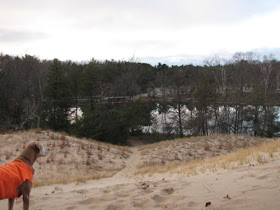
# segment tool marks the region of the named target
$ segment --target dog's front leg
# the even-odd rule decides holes
[[[24,202],[23,206],[23,210],[28,210],[29,208],[29,199],[32,186],[32,183],[28,180],[26,180],[22,185],[23,203]]]
[[[24,202],[23,206],[23,210],[28,210],[29,208],[29,194],[25,194],[27,195],[23,194],[23,202]]]
[[[9,210],[13,210],[14,203],[14,199],[9,199],[9,203],[8,206]]]
[[[29,208],[29,198],[32,186],[32,185],[31,181],[27,180],[23,182],[17,189],[17,195],[19,198],[22,194],[23,198],[23,210],[28,210]]]

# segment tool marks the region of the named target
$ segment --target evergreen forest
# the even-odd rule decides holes
[[[64,132],[69,134],[98,140],[115,144],[126,144],[128,138],[133,136],[149,140],[171,139],[184,136],[222,134],[239,134],[269,137],[278,136],[280,131],[279,117],[280,95],[280,62],[271,55],[261,57],[254,53],[248,52],[246,53],[236,53],[229,59],[223,59],[215,57],[205,59],[204,64],[199,66],[190,65],[172,66],[159,63],[154,66],[131,59],[130,61],[116,61],[112,60],[100,61],[93,59],[87,62],[61,61],[57,59],[51,60],[42,60],[32,55],[15,56],[0,54],[0,132],[4,133],[10,130],[24,130],[34,128],[48,129]],[[155,123],[155,113],[162,118],[160,122]],[[168,120],[164,120],[165,115],[169,116]],[[156,124],[162,128],[156,130]]]

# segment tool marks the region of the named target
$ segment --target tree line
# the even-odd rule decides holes
[[[129,135],[143,135],[143,126],[152,126],[153,122],[152,110],[157,110],[161,113],[168,113],[172,109],[172,119],[164,123],[164,134],[182,137],[187,134],[192,135],[207,135],[215,133],[237,133],[273,137],[280,131],[277,117],[277,106],[279,106],[280,72],[280,63],[272,56],[264,56],[260,58],[254,53],[237,53],[230,59],[226,60],[215,57],[206,59],[204,66],[185,65],[179,66],[168,66],[160,63],[154,66],[132,60],[128,61],[98,61],[94,59],[88,62],[78,62],[54,60],[41,60],[34,56],[26,55],[21,57],[0,54],[0,131],[4,132],[9,129],[19,130],[34,128],[52,129],[56,131],[63,131],[80,136],[88,137],[118,144],[125,144]],[[139,96],[134,103],[110,104],[99,103],[101,98],[116,96],[127,96],[134,97]],[[157,103],[143,103],[140,95],[148,92],[148,97],[156,99]],[[148,135],[156,135],[158,131],[149,131]],[[86,104],[79,103],[82,98],[87,100]],[[83,110],[83,116],[79,117],[79,109]],[[156,94],[156,90],[160,90],[160,94]]]

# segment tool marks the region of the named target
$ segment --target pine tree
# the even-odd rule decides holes
[[[50,68],[50,70],[47,76],[47,82],[44,91],[43,111],[44,115],[45,126],[54,130],[60,130],[67,131],[70,126],[70,122],[68,118],[70,111],[71,106],[73,103],[73,99],[71,95],[70,88],[70,82],[69,82],[64,69],[60,61],[55,58]]]

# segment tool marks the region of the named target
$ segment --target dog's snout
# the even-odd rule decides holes
[[[44,147],[43,146],[41,153],[42,156],[45,156],[49,154],[49,150]]]
[[[49,150],[45,148],[45,156],[49,154]]]

